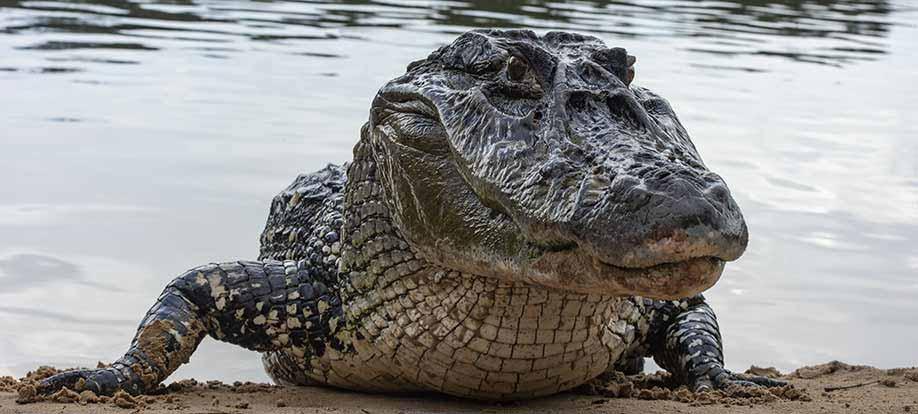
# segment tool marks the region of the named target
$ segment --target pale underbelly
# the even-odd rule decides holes
[[[433,391],[468,398],[491,400],[511,400],[548,395],[576,387],[598,376],[627,355],[641,335],[640,314],[629,304],[617,300],[607,306],[582,306],[590,311],[541,326],[528,322],[522,315],[514,323],[491,325],[484,321],[469,322],[469,318],[453,324],[443,318],[430,325],[418,324],[405,317],[359,340],[353,340],[354,351],[346,353],[329,348],[321,357],[300,358],[283,351],[265,356],[266,367],[272,376],[284,382],[305,385],[326,385],[367,392],[391,393]]]

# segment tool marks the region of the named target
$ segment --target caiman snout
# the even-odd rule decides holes
[[[557,220],[558,225],[572,227],[567,239],[573,240],[596,259],[613,266],[628,268],[643,268],[701,258],[729,261],[737,259],[746,248],[748,234],[742,215],[722,178],[707,169],[666,101],[642,89],[626,85],[629,77],[619,69],[633,69],[623,49],[609,49],[608,54],[619,59],[591,59],[568,65],[556,75],[556,84],[567,84],[576,80],[581,87],[572,90],[560,88],[555,91],[554,101],[564,104],[556,106],[555,124],[567,126],[549,131],[562,146],[571,143],[588,156],[582,156],[576,150],[564,149],[561,156],[582,175],[571,221]],[[608,71],[594,69],[597,62]],[[563,177],[569,179],[578,173],[569,173]]]
[[[708,257],[725,261],[735,260],[744,252],[748,239],[747,228],[740,211],[720,177],[711,172],[702,177],[686,178],[670,176],[662,180],[644,180],[618,194],[612,193],[604,206],[592,214],[585,214],[577,230],[576,239],[580,241],[580,246],[602,262],[618,267],[641,268]]]
[[[648,176],[619,175],[598,196],[590,186],[609,182],[595,177],[584,180],[574,213],[569,221],[562,220],[544,227],[542,232],[528,234],[544,245],[565,246],[547,250],[531,264],[532,282],[582,292],[601,292],[609,294],[630,294],[662,299],[686,297],[705,290],[718,281],[726,261],[737,259],[745,249],[748,238],[747,229],[740,211],[720,177],[707,171],[680,169],[676,162]],[[559,235],[558,241],[546,242],[541,236]]]

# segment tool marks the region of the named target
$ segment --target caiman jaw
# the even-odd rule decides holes
[[[708,289],[717,282],[724,268],[725,262],[717,258],[706,256],[670,263],[665,263],[644,267],[623,267],[610,264],[586,254],[580,249],[547,252],[532,261],[522,273],[526,282],[579,293],[592,293],[607,296],[624,296],[635,295],[658,299],[675,299],[688,297]]]

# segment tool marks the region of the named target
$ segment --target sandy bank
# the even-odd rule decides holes
[[[395,397],[363,394],[315,387],[280,387],[262,384],[225,384],[217,382],[201,383],[187,380],[177,382],[159,395],[133,398],[128,396],[96,402],[88,394],[61,393],[52,401],[18,404],[19,393],[28,383],[51,372],[47,370],[34,373],[22,381],[8,377],[0,378],[0,414],[27,413],[123,413],[129,412],[182,414],[187,413],[335,413],[343,414],[445,412],[491,412],[532,413],[586,411],[598,413],[834,413],[918,413],[918,368],[885,370],[835,363],[802,368],[781,377],[791,383],[794,387],[771,392],[690,393],[683,389],[666,388],[665,378],[655,375],[632,377],[611,377],[576,391],[531,401],[503,404],[487,404],[432,395]],[[21,394],[28,396],[28,389]]]

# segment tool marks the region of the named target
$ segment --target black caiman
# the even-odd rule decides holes
[[[262,353],[267,372],[279,384],[324,385],[378,393],[432,391],[483,400],[510,400],[543,396],[577,387],[609,370],[639,372],[647,356],[695,390],[740,386],[777,386],[777,381],[734,373],[724,368],[721,338],[714,313],[700,294],[718,280],[727,261],[737,260],[746,248],[748,235],[744,220],[723,179],[707,168],[667,100],[633,83],[635,58],[621,48],[611,48],[595,37],[555,31],[541,36],[527,30],[475,30],[408,66],[406,73],[383,86],[374,99],[349,163],[302,175],[272,201],[258,260],[209,264],[190,270],[171,281],[143,319],[127,353],[108,368],[70,371],[45,380],[39,388],[47,394],[63,387],[78,387],[109,395],[121,389],[134,394],[152,391],[190,357],[205,335]]]

